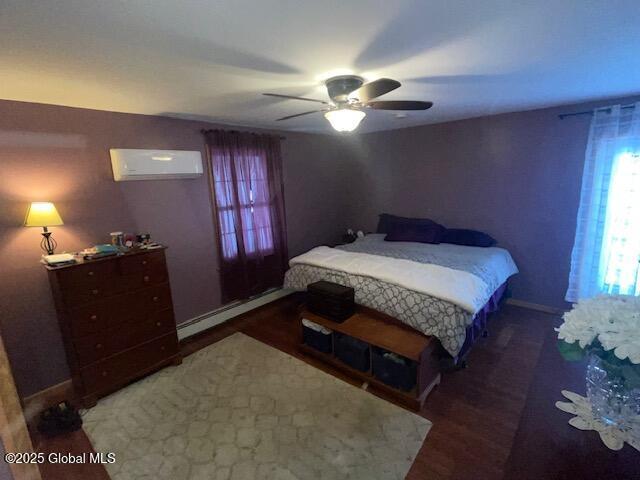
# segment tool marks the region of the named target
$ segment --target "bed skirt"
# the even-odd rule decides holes
[[[455,363],[464,358],[468,353],[471,347],[479,337],[480,338],[487,329],[487,325],[490,314],[496,312],[499,308],[500,303],[507,289],[507,282],[505,282],[497,289],[485,304],[480,311],[477,312],[473,319],[471,324],[467,327],[465,340],[458,355],[454,358],[452,357]],[[445,356],[448,355],[445,351]]]

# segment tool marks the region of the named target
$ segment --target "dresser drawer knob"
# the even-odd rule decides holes
[[[94,271],[89,271],[88,274],[88,276],[94,276]]]
[[[109,374],[108,373],[107,371],[102,371],[101,375],[103,376],[101,377],[105,377]]]
[[[160,347],[161,352],[162,351],[165,351],[166,347],[164,345]]]
[[[90,320],[94,321],[98,319],[96,318],[98,318],[96,314],[94,314],[90,316]]]
[[[144,282],[149,282],[150,278],[149,276],[144,276],[143,278]]]
[[[100,343],[99,343],[95,345],[95,348],[98,350],[102,349],[103,345]]]
[[[162,325],[162,322],[158,321],[157,323],[156,321],[156,326],[159,327]]]
[[[94,289],[90,292],[94,295],[97,295],[99,293],[98,289]]]
[[[147,260],[142,260],[142,265],[147,265],[148,261],[147,263]]]
[[[152,298],[153,302],[157,302],[159,301],[159,297],[157,296],[155,296]]]

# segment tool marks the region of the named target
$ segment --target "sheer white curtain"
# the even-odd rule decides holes
[[[640,113],[640,102],[623,108],[619,105],[595,111],[592,120],[583,173],[581,196],[577,220],[577,227],[571,261],[571,269],[566,299],[572,302],[602,293],[640,294]]]

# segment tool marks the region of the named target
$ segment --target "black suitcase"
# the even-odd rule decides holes
[[[355,293],[353,288],[326,281],[318,281],[307,286],[308,295],[307,302],[308,311],[340,323],[354,314],[355,310]]]

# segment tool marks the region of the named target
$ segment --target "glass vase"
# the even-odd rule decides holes
[[[587,396],[592,407],[593,415],[605,424],[630,433],[634,436],[640,438],[640,389],[636,388],[632,389],[626,387],[623,377],[618,367],[607,362],[596,355],[592,354],[589,358],[586,375]]]

